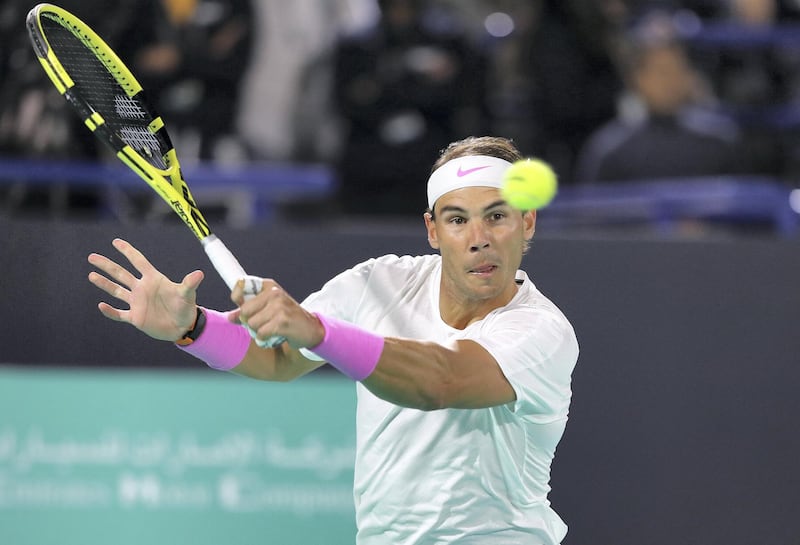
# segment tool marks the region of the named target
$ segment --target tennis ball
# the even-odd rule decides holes
[[[513,207],[524,211],[544,208],[550,203],[557,193],[557,178],[555,173],[547,163],[537,159],[526,159],[515,162],[509,167],[504,175],[501,191],[503,198]]]

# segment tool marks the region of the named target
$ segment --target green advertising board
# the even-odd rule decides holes
[[[188,372],[29,369],[0,366],[0,545],[158,545],[353,544],[355,531],[352,489],[355,437],[355,391],[352,383],[337,376],[309,376],[288,384],[272,384],[204,370]]]

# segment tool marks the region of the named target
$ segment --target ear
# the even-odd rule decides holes
[[[537,214],[536,210],[531,210],[523,213],[523,221],[524,237],[526,241],[530,241],[533,238],[535,231],[536,220]]]
[[[435,221],[430,213],[426,212],[424,215],[425,224],[428,236],[428,241],[431,248],[438,250],[439,248],[438,238],[437,234]]]

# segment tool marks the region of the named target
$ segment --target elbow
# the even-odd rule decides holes
[[[283,374],[277,373],[272,375],[268,378],[263,379],[270,382],[285,383],[294,381],[297,377],[293,374]]]
[[[423,411],[429,412],[443,409],[447,407],[443,397],[432,393],[427,393],[423,395],[420,395],[416,404],[413,408]]]

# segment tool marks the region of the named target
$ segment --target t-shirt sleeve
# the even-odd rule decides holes
[[[362,263],[352,268],[342,272],[325,283],[321,289],[311,294],[302,301],[301,306],[311,312],[316,312],[326,316],[352,322],[360,297],[368,281],[374,259]],[[307,359],[314,361],[323,361],[325,360],[308,349],[301,347],[300,352]]]
[[[370,275],[376,259],[370,259],[337,275],[324,284],[322,288],[306,297],[301,304],[306,310],[323,314],[328,316],[347,321],[352,321],[361,298],[369,281]]]
[[[546,423],[566,417],[571,397],[571,375],[578,357],[578,345],[573,328],[564,316],[552,309],[521,308],[504,313],[472,338],[481,345],[494,357],[516,394],[517,399],[511,406],[511,411],[538,423]]]

